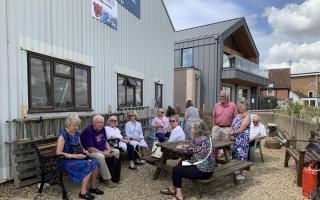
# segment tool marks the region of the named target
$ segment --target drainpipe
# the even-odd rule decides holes
[[[217,80],[218,80],[216,85],[215,92],[215,101],[216,103],[218,99],[217,97],[218,91],[219,93],[221,89],[222,75],[222,70],[220,66],[219,65],[219,35],[217,35],[215,36],[216,46],[216,64],[217,70],[216,68],[217,72]]]

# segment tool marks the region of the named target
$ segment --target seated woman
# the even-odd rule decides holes
[[[130,144],[130,140],[128,137],[124,137],[122,136],[120,131],[118,127],[117,129],[117,117],[114,115],[112,115],[108,120],[108,126],[105,127],[107,140],[115,139],[119,139],[119,146],[114,148],[118,148],[119,150],[126,151],[128,152],[129,164],[129,169],[134,170],[136,170],[137,169],[134,164],[134,160],[138,159],[138,156],[134,149],[133,145]]]
[[[148,146],[144,139],[144,136],[142,131],[142,127],[140,122],[136,121],[136,116],[135,112],[131,111],[130,111],[128,115],[129,115],[129,120],[125,125],[125,132],[126,136],[130,139],[130,144],[136,149],[138,148],[140,152],[142,159],[137,159],[137,164],[145,164],[145,162],[143,159],[146,155],[147,149],[148,151]]]
[[[90,192],[101,196],[104,192],[97,188],[96,181],[97,176],[98,172],[98,161],[94,159],[86,159],[88,152],[83,149],[83,154],[73,154],[72,150],[72,146],[80,144],[80,139],[78,129],[81,122],[80,118],[76,115],[71,115],[66,119],[65,124],[66,128],[59,133],[57,145],[56,154],[64,156],[64,158],[58,160],[58,166],[66,171],[70,179],[75,182],[82,181],[81,189],[79,194],[79,198],[84,199],[94,199],[94,196]],[[91,188],[87,191],[88,184],[91,179]]]
[[[179,117],[176,115],[172,115],[174,116],[171,116],[169,121],[172,129],[171,132],[170,136],[168,140],[168,142],[183,141],[185,140],[185,134],[183,130],[179,125]]]
[[[181,187],[182,185],[182,178],[197,179],[205,180],[211,177],[213,173],[215,157],[214,159],[214,147],[209,135],[207,128],[206,123],[200,119],[195,119],[192,124],[191,132],[193,136],[192,145],[177,145],[176,149],[179,149],[183,152],[187,153],[191,155],[190,165],[188,166],[183,166],[180,164],[174,167],[172,171],[172,175],[173,185],[164,189],[160,190],[161,193],[174,196],[170,200],[183,200],[183,195]]]
[[[164,142],[166,137],[168,138],[170,135],[169,121],[167,117],[163,114],[165,113],[163,109],[161,108],[159,108],[157,112],[157,116],[153,119],[151,124],[153,129],[155,129],[155,136],[158,138],[159,142]]]
[[[247,104],[245,101],[241,101],[238,105],[238,114],[233,120],[231,127],[232,131],[229,133],[231,136],[231,140],[232,138],[235,142],[232,146],[232,159],[239,160],[248,160],[249,140],[250,124],[250,120],[249,116],[247,112]],[[239,171],[241,172],[237,172],[236,175],[237,180],[245,180],[244,173],[243,169]]]

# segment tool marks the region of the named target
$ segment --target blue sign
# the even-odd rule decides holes
[[[117,1],[132,13],[137,17],[140,18],[140,0],[117,0]]]

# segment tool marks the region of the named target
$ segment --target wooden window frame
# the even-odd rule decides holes
[[[143,106],[143,79],[141,79],[125,75],[118,73],[117,74],[117,110],[120,110],[121,108],[130,107],[132,107],[127,105],[127,88],[131,86],[125,86],[125,106],[120,106],[119,103],[119,87],[118,80],[119,82],[119,77],[126,79],[131,79],[137,81],[141,83],[141,92],[140,90],[141,103],[142,105],[140,106]],[[134,103],[133,107],[136,107],[136,87],[133,87],[133,105]]]
[[[91,90],[91,67],[85,65],[64,60],[57,58],[44,55],[37,53],[31,52],[27,52],[28,78],[28,101],[29,113],[57,112],[67,112],[74,111],[78,112],[83,111],[92,111]],[[49,89],[49,95],[48,99],[50,106],[32,106],[32,102],[31,71],[31,58],[41,59],[43,64],[48,61],[50,64],[50,75],[51,85]],[[56,108],[54,105],[54,77],[62,78],[66,78],[71,80],[71,86],[72,102],[73,108]],[[84,106],[76,107],[75,103],[76,103],[75,91],[76,85],[75,78],[75,74],[74,72],[75,68],[83,69],[87,70],[88,99],[88,106]],[[55,63],[67,65],[71,67],[71,75],[68,75],[55,72]]]
[[[163,84],[157,83],[156,81],[155,86],[155,103],[157,104],[158,108],[162,108],[163,106]],[[157,86],[160,86],[161,90],[161,99],[159,105],[157,102]]]

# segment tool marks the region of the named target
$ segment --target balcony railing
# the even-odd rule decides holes
[[[266,69],[260,69],[258,64],[252,62],[238,56],[234,55],[225,55],[224,53],[223,58],[223,68],[225,69],[230,68],[234,68],[242,70],[256,75],[264,77],[264,78],[268,78],[268,70]]]

